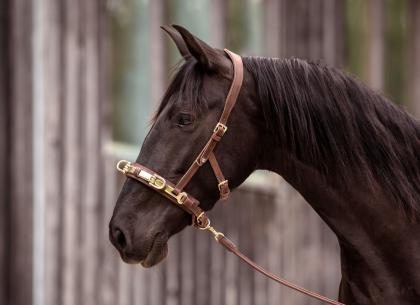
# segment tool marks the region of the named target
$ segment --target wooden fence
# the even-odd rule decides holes
[[[237,304],[319,304],[269,282],[227,253],[205,233],[189,228],[171,239],[168,260],[149,270],[123,264],[108,240],[108,224],[122,180],[114,170],[116,158],[105,149],[110,140],[111,116],[109,93],[110,87],[108,66],[110,50],[108,31],[106,1],[94,0],[7,0],[0,3],[0,167],[0,303],[7,305],[44,305]],[[278,187],[267,190],[248,185],[235,192],[228,203],[219,203],[211,215],[217,227],[228,234],[244,252],[269,269],[304,286],[335,298],[340,275],[338,250],[335,238],[327,227],[292,188],[279,178]],[[308,1],[264,0],[264,16],[265,54],[272,56],[298,56],[316,59],[321,58],[333,65],[342,66],[344,61],[344,5],[342,1],[316,0],[307,6]],[[418,87],[420,71],[419,49],[420,17],[420,2],[410,0],[410,43],[410,107],[417,112],[420,99]],[[211,14],[221,24],[214,28],[216,40],[222,43],[226,25],[223,21],[223,1],[213,1],[214,6],[221,14]],[[162,11],[164,0],[153,1],[152,10],[154,26],[158,23],[169,23]],[[163,67],[154,66],[153,76],[160,79],[153,89],[155,93],[164,89]],[[154,45],[161,52],[161,40]]]

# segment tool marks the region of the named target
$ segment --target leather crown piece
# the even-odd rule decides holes
[[[221,199],[227,199],[230,193],[228,182],[225,178],[213,152],[217,144],[222,138],[227,130],[227,122],[230,114],[235,104],[241,88],[243,79],[243,64],[240,56],[226,49],[224,50],[229,57],[233,64],[234,72],[232,83],[227,96],[222,114],[212,133],[210,138],[202,150],[186,172],[181,178],[176,185],[159,175],[157,173],[143,165],[123,160],[119,161],[116,168],[125,175],[136,180],[153,189],[191,215],[193,219],[192,224],[199,229],[208,231],[213,234],[215,240],[223,246],[257,271],[278,283],[326,303],[333,305],[344,305],[344,304],[303,288],[277,276],[261,267],[239,251],[235,244],[222,233],[215,230],[211,225],[210,220],[205,213],[199,206],[199,201],[183,190],[201,166],[208,160],[218,181],[218,187]]]

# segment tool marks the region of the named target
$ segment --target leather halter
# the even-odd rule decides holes
[[[119,161],[117,165],[117,169],[128,177],[132,178],[155,190],[192,216],[193,219],[192,224],[199,229],[211,232],[217,242],[224,246],[227,250],[233,253],[257,271],[277,282],[292,289],[329,304],[336,305],[344,305],[344,304],[313,292],[292,283],[275,275],[258,265],[238,250],[235,244],[222,233],[215,230],[211,225],[210,220],[205,213],[199,206],[199,201],[183,190],[201,166],[209,162],[218,181],[218,187],[220,194],[220,199],[227,199],[230,193],[228,182],[224,177],[213,151],[227,130],[227,122],[230,114],[237,100],[242,85],[243,77],[243,67],[242,60],[240,56],[226,49],[225,52],[229,57],[233,64],[234,72],[233,80],[226,99],[224,108],[221,117],[216,125],[210,138],[189,168],[176,185],[159,175],[157,173],[143,165],[123,160]]]

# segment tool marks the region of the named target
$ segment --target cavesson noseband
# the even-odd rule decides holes
[[[225,178],[213,152],[217,144],[222,138],[228,129],[227,122],[230,114],[237,100],[242,85],[243,77],[243,64],[240,56],[226,49],[224,50],[232,62],[234,74],[232,82],[227,96],[222,114],[214,129],[210,138],[189,168],[176,185],[172,183],[144,165],[123,160],[119,161],[117,165],[117,169],[128,177],[132,178],[142,183],[156,191],[174,203],[192,216],[192,223],[197,228],[211,232],[216,240],[228,250],[233,253],[256,270],[275,281],[288,287],[324,302],[334,305],[345,305],[342,303],[338,302],[296,285],[273,274],[258,265],[238,250],[235,244],[222,233],[217,231],[212,227],[209,219],[205,213],[199,206],[199,201],[183,190],[201,166],[209,162],[218,181],[218,187],[221,199],[227,199],[230,193],[228,182]]]

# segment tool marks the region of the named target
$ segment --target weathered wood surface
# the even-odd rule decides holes
[[[368,60],[367,62],[369,66],[368,71],[369,75],[368,76],[369,85],[376,90],[381,91],[384,89],[384,54],[385,50],[384,31],[384,1],[378,0],[369,0],[368,3],[369,22],[368,33]]]
[[[169,257],[161,265],[149,270],[123,264],[108,239],[108,223],[123,179],[114,170],[115,158],[107,154],[104,148],[110,137],[110,110],[108,70],[109,42],[106,32],[106,9],[103,1],[44,0],[42,32],[43,64],[42,74],[45,97],[44,164],[45,194],[44,305],[85,305],[223,304],[320,304],[268,281],[245,266],[235,257],[226,252],[206,233],[189,228],[171,239]],[[29,0],[1,1],[0,8],[0,35],[0,58],[8,58],[8,66],[0,66],[0,166],[5,169],[0,179],[0,217],[0,302],[9,305],[32,304],[32,202],[32,163],[33,71],[31,33],[33,9]],[[269,269],[301,285],[335,298],[340,274],[337,244],[334,236],[298,193],[280,179],[277,188],[269,193],[245,187],[235,192],[228,203],[219,203],[211,214],[215,225],[233,239],[244,252]],[[303,1],[265,0],[265,54],[272,56],[296,56],[312,59],[321,59],[333,66],[343,66],[343,5],[341,1],[325,0]],[[162,1],[153,1],[151,8],[154,32],[152,42],[151,66],[153,102],[157,102],[165,87],[167,57],[165,36],[155,30],[158,22],[167,23]],[[418,1],[409,1],[409,12],[410,108],[416,115],[420,115],[420,71],[420,7]],[[223,46],[226,22],[219,13],[226,8],[222,0],[211,3],[212,13],[208,16],[213,24],[213,38],[216,44]],[[372,81],[380,85],[381,60],[372,63]],[[372,21],[372,35],[381,31],[382,15]],[[372,56],[380,51],[380,40],[372,44]],[[9,41],[8,48],[4,48],[5,41]]]
[[[9,192],[10,186],[8,176],[10,168],[9,166],[8,157],[10,154],[9,136],[10,132],[9,109],[10,105],[9,100],[9,46],[8,42],[9,36],[9,10],[7,1],[0,1],[0,58],[4,61],[0,66],[0,170],[0,257],[0,300],[4,300],[7,305],[9,302],[8,289],[9,281],[8,276],[10,272],[9,269],[9,255],[8,251],[9,239],[9,200]]]
[[[283,57],[297,57],[317,61],[321,60],[329,65],[333,66],[342,67],[344,60],[344,3],[341,1],[327,0],[316,0],[308,2],[303,0],[290,1],[286,0],[275,1],[267,0],[268,4],[266,8],[269,12],[267,14],[266,43],[268,43],[267,51],[269,56]],[[279,37],[273,39],[277,34]]]
[[[31,42],[32,14],[32,2],[24,0],[9,1],[9,58],[10,67],[14,67],[7,76],[10,81],[9,109],[7,114],[9,118],[9,137],[7,163],[9,189],[8,202],[8,217],[9,227],[6,247],[8,251],[7,271],[8,299],[9,304],[18,305],[30,304],[32,300],[32,245],[32,217],[33,205],[32,196],[33,192],[32,149],[32,115],[33,111],[32,98],[33,91],[32,66],[32,46]]]
[[[45,114],[45,149],[45,153],[48,159],[44,168],[45,174],[45,224],[44,233],[46,237],[44,251],[47,263],[44,270],[45,304],[59,304],[61,301],[59,285],[61,284],[60,274],[62,265],[60,243],[61,238],[63,214],[61,210],[61,206],[63,201],[62,173],[63,157],[63,138],[62,134],[63,124],[61,118],[65,108],[63,102],[64,94],[62,84],[64,80],[61,57],[62,46],[61,41],[62,29],[60,25],[62,16],[60,12],[61,8],[61,3],[51,1],[44,11],[44,32],[45,44],[44,49],[49,59],[44,61],[45,65],[42,77],[45,81],[48,87],[45,91],[45,109],[48,109]],[[46,258],[56,258],[49,260]]]

